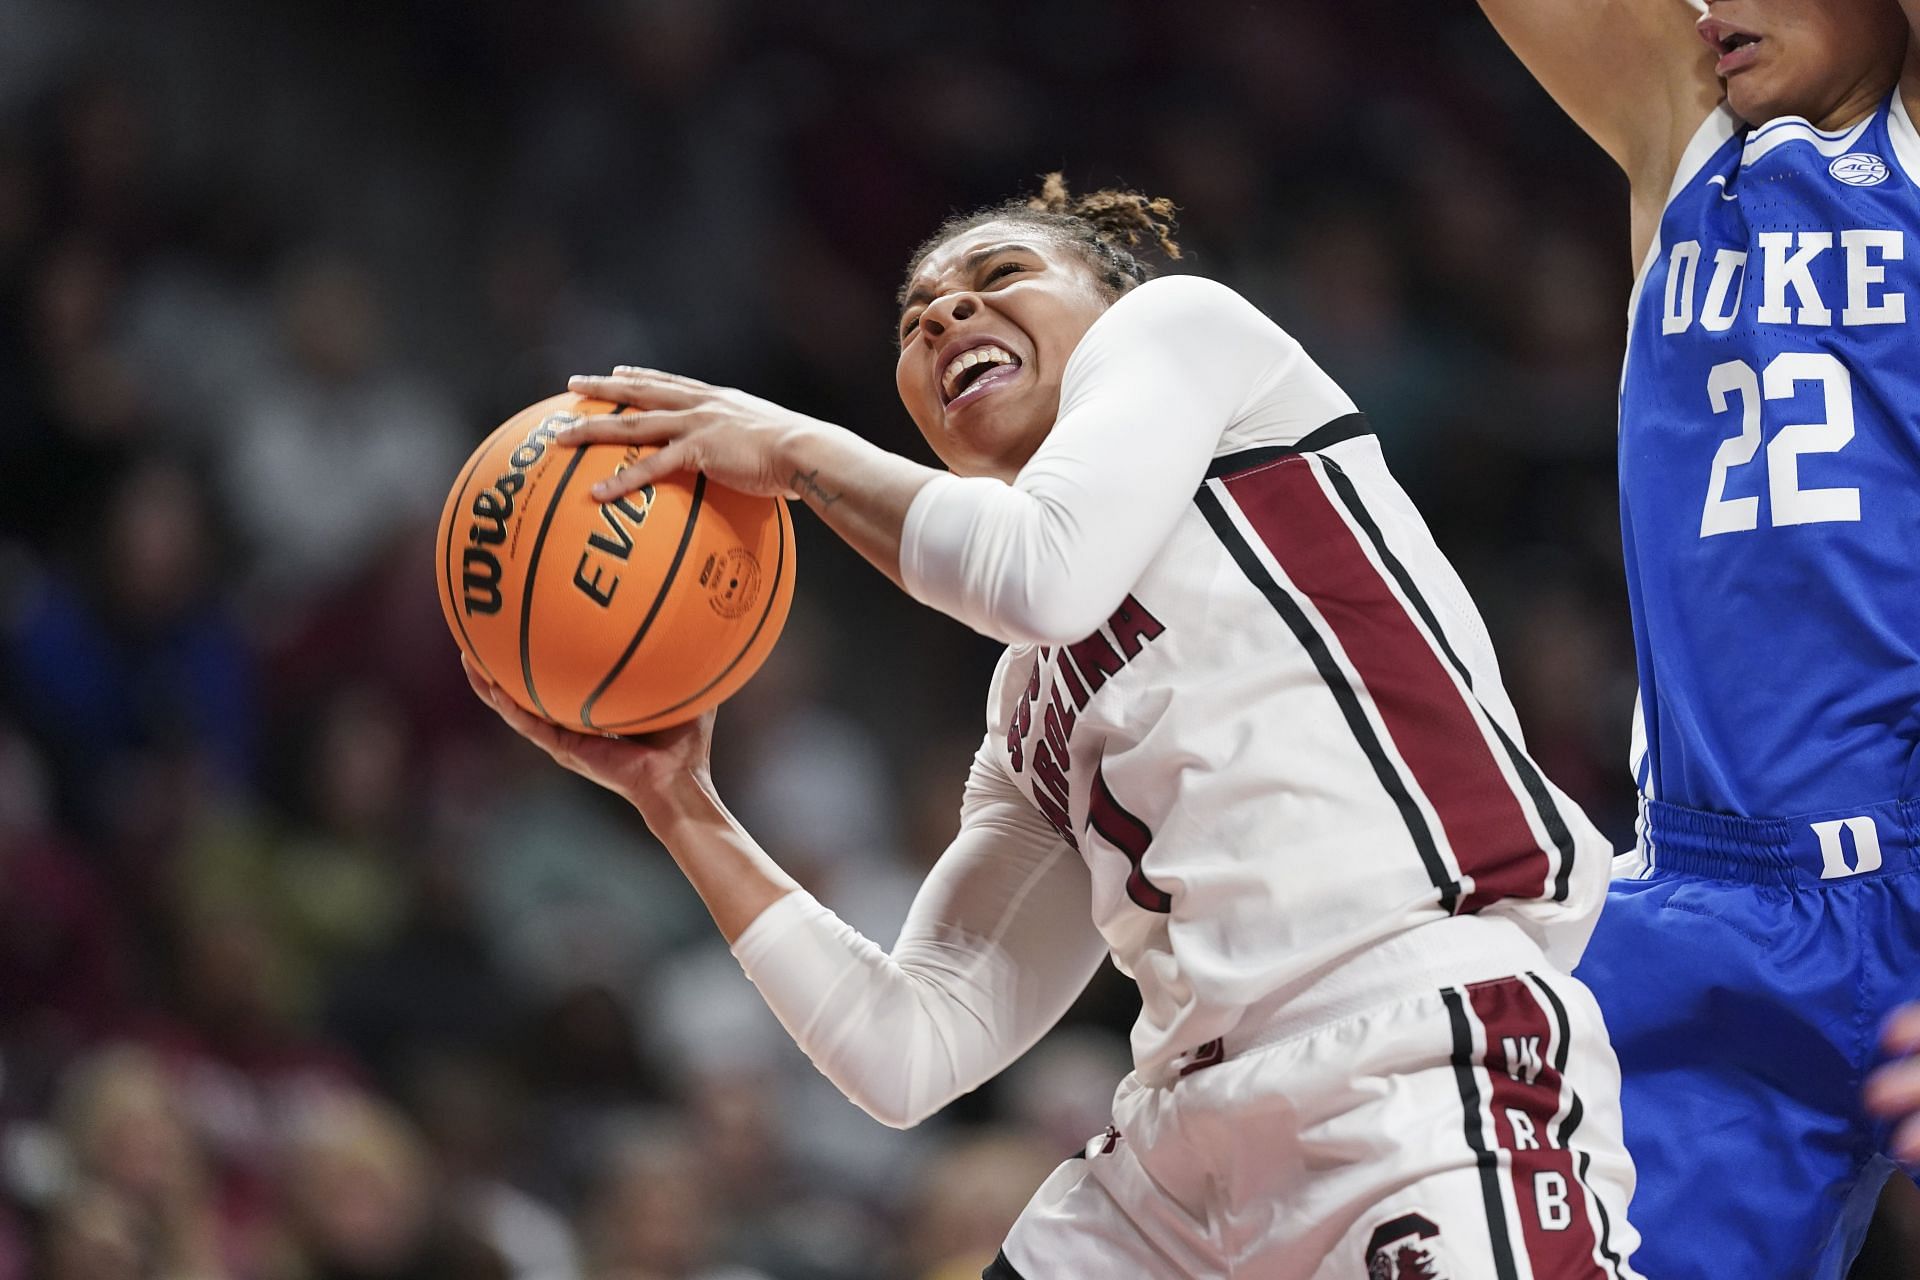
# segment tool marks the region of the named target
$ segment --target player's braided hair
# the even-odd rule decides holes
[[[1176,206],[1166,198],[1110,188],[1079,196],[1071,195],[1060,172],[1046,173],[1040,193],[949,218],[915,251],[906,273],[909,279],[931,252],[956,236],[991,222],[1009,222],[1043,228],[1080,251],[1094,268],[1104,288],[1115,298],[1148,279],[1154,272],[1134,251],[1154,247],[1171,260],[1182,256],[1173,234]]]

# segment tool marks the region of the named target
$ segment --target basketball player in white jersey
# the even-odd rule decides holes
[[[1636,1235],[1624,1217],[1635,1175],[1620,1141],[1617,1069],[1591,997],[1572,977],[1603,893],[1609,848],[1527,757],[1483,624],[1349,399],[1288,335],[1227,287],[1191,276],[1152,280],[1130,248],[1166,236],[1166,204],[1112,191],[1073,202],[1054,178],[1042,198],[949,222],[916,257],[902,300],[898,392],[946,472],[890,455],[846,431],[737,392],[645,370],[573,381],[575,391],[640,407],[640,416],[582,419],[561,441],[664,443],[599,494],[606,499],[682,468],[757,494],[793,493],[914,597],[1009,645],[993,679],[954,842],[929,875],[890,954],[858,935],[789,878],[722,806],[706,767],[712,718],[634,741],[576,736],[526,716],[469,670],[482,697],[556,760],[629,798],[699,891],[748,975],[797,1042],[846,1095],[886,1124],[910,1126],[1007,1067],[1059,1019],[1107,956],[1138,983],[1143,1006],[1110,1126],[1041,1186],[985,1275],[1045,1280],[1123,1277],[1628,1279]]]

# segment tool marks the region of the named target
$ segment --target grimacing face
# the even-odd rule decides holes
[[[1717,73],[1725,79],[1729,104],[1742,119],[1755,126],[1783,116],[1800,116],[1825,128],[1858,115],[1877,103],[1899,78],[1906,46],[1907,20],[1896,0],[1708,0],[1708,12],[1698,23],[1701,36],[1715,52]],[[1901,0],[1913,12],[1920,15],[1920,0]]]
[[[896,384],[902,402],[936,455],[957,475],[992,475],[1010,481],[1044,440],[1058,415],[1063,371],[1079,341],[1112,301],[1081,252],[1047,229],[1013,221],[995,221],[958,235],[929,252],[911,277],[901,318]]]

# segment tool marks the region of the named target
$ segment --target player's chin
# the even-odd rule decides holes
[[[1762,64],[1742,71],[1726,79],[1727,104],[1741,120],[1756,128],[1783,116],[1808,114],[1813,108],[1798,100],[1805,95],[1795,93],[1792,86],[1772,68]]]
[[[1015,405],[979,405],[971,407],[972,411],[949,419],[945,427],[955,456],[967,459],[967,474],[999,475],[1018,468],[1030,456],[1049,424],[1038,423],[1031,412],[1021,413]]]

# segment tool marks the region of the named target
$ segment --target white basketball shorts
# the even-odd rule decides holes
[[[1628,1261],[1639,1240],[1626,1218],[1635,1172],[1621,1139],[1618,1067],[1598,1008],[1582,984],[1552,968],[1517,925],[1467,916],[1422,926],[1345,964],[1250,1033],[1189,1056],[1172,1079],[1157,1084],[1128,1075],[1116,1090],[1112,1127],[1049,1176],[1016,1223],[986,1280],[1225,1280],[1638,1280]]]

